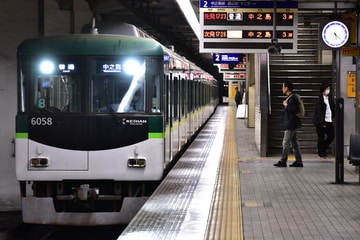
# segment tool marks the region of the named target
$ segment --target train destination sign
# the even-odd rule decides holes
[[[206,38],[216,38],[241,39],[245,38],[260,39],[265,38],[272,39],[273,37],[273,31],[265,30],[254,30],[256,31],[250,30],[204,30],[203,33],[203,37]],[[276,31],[276,38],[281,39],[291,39],[294,37],[294,33],[291,29],[291,31]]]
[[[232,8],[253,9],[270,9],[271,12],[273,8],[273,2],[271,1],[215,1],[209,0],[211,1],[204,0],[206,1],[200,1],[200,8],[205,8],[216,9],[223,8],[227,9]],[[298,6],[297,1],[278,1],[277,3],[277,7],[281,9],[288,8],[297,8]]]
[[[250,53],[260,53],[267,52],[268,47],[272,44],[271,40],[276,38],[282,49],[282,53],[297,53],[297,23],[298,1],[278,1],[276,8],[276,33],[274,37],[274,27],[273,29],[274,15],[274,6],[272,1],[200,1],[200,29],[201,27],[200,52],[204,53],[221,52]]]
[[[231,63],[227,64],[217,64],[217,66],[219,70],[220,73],[234,73],[234,72],[239,74],[245,77],[246,75],[246,64],[241,63],[237,64],[230,68],[230,66],[229,66]]]
[[[223,75],[223,80],[226,81],[242,80],[246,80],[246,72],[238,72],[226,73],[226,71]]]
[[[213,63],[216,64],[231,63],[235,63],[235,64],[244,62],[243,59],[245,56],[245,54],[229,53],[213,53]]]
[[[236,26],[246,25],[250,26],[252,25],[257,26],[255,25],[260,25],[273,26],[273,12],[262,13],[264,12],[248,12],[250,13],[242,12],[204,12],[203,15],[204,21],[204,25],[238,25]],[[293,26],[294,18],[294,13],[277,13],[276,16],[277,26]]]

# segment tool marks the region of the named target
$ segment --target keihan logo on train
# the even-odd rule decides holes
[[[147,124],[147,120],[145,119],[129,119],[123,118],[122,120],[122,124],[125,125],[134,125],[139,126],[139,125],[141,126],[145,124]]]

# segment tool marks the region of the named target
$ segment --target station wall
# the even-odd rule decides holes
[[[16,51],[17,47],[23,40],[38,37],[38,0],[2,0],[0,11],[0,27],[1,31],[0,46],[0,119],[1,126],[0,135],[0,211],[18,210],[20,207],[19,187],[15,175],[15,162],[14,149],[15,127],[15,117],[17,109],[17,79],[16,70],[17,66],[16,59]],[[56,1],[52,0],[45,1],[44,30],[45,36],[52,35],[67,34],[70,30],[70,12],[65,10],[60,10]],[[90,22],[92,14],[85,0],[74,1],[75,23],[75,32],[79,33],[83,25]]]

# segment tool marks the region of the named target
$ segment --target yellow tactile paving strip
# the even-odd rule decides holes
[[[218,240],[227,239],[225,240],[236,239],[243,240],[243,231],[242,216],[239,175],[238,162],[238,157],[236,137],[235,126],[235,114],[233,108],[229,108],[229,112],[227,120],[223,149],[222,150],[222,156],[218,172],[217,180],[213,202],[207,230],[206,239],[213,240],[211,239]]]

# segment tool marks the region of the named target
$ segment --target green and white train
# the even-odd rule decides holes
[[[20,184],[22,203],[22,214],[24,223],[74,225],[103,225],[127,223],[151,194],[168,169],[191,140],[198,129],[204,124],[214,111],[218,103],[217,83],[213,77],[182,57],[150,38],[134,36],[80,34],[39,38],[23,41],[18,48],[18,112],[16,118],[16,175]]]

